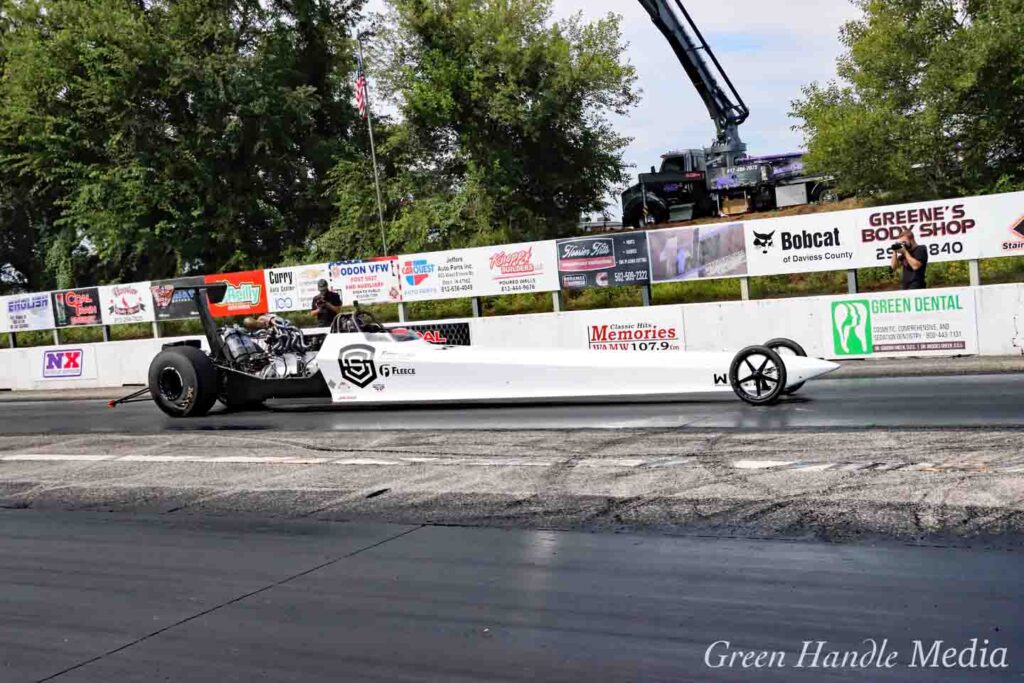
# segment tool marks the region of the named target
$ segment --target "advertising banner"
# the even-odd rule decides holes
[[[682,326],[682,315],[679,309],[668,307],[651,307],[647,308],[612,309],[574,312],[570,314],[578,331],[576,337],[578,346],[594,351],[615,352],[678,352],[684,349],[684,338]]]
[[[192,276],[151,282],[150,291],[152,296],[154,316],[158,320],[165,320],[195,318],[199,315],[194,292],[180,289],[182,287],[201,285],[205,283],[203,276]]]
[[[220,317],[244,315],[252,315],[257,316],[268,312],[267,291],[264,274],[262,270],[249,271],[205,276],[205,284],[225,283],[229,286],[221,302],[216,304],[211,303],[210,310],[214,317]]]
[[[474,296],[474,285],[476,271],[474,267],[473,250],[460,250],[404,255],[399,257],[399,270],[401,278],[402,300],[407,302],[459,298],[466,298]]]
[[[314,297],[318,294],[318,280],[330,280],[330,271],[327,263],[272,269],[265,270],[269,312],[305,311],[311,310]]]
[[[4,301],[8,327],[11,332],[54,329],[55,328],[51,295],[47,292],[22,295],[15,295],[7,297]]]
[[[145,282],[122,285],[103,286],[99,288],[99,298],[102,309],[102,323],[108,325],[150,322],[154,321],[154,314],[150,289],[151,283]]]
[[[54,312],[54,319],[57,327],[101,325],[102,321],[98,288],[81,288],[52,292]]]
[[[537,292],[551,292],[560,290],[557,262],[557,249],[555,240],[477,248],[469,250],[475,281],[473,296],[485,296]]]
[[[53,379],[68,380],[97,379],[98,371],[95,354],[87,347],[69,348],[60,347],[40,350],[41,359],[38,365],[41,379],[48,380]]]
[[[647,234],[642,232],[562,240],[557,241],[558,265],[562,289],[574,289],[636,285],[647,285],[650,281],[650,263],[648,257]]]
[[[852,212],[856,233],[859,241],[868,251],[868,262],[861,263],[861,267],[889,265],[891,257],[890,246],[907,230],[912,230],[918,242],[928,248],[929,263],[980,258],[982,250],[982,232],[991,227],[993,203],[987,196],[864,209]]]
[[[852,295],[848,298],[827,300],[823,305],[824,348],[832,351],[832,358],[849,358],[879,356],[967,355],[977,353],[978,342],[975,321],[975,294],[971,289],[945,289],[904,291],[872,295]]]
[[[344,305],[350,306],[357,302],[361,304],[396,303],[401,302],[401,287],[399,281],[397,256],[377,259],[339,262],[329,263],[330,287],[340,294]]]
[[[9,331],[9,326],[7,312],[7,297],[0,297],[0,333],[5,333]]]
[[[434,344],[456,346],[471,346],[470,324],[466,322],[439,322],[428,324],[416,324],[402,325],[401,327],[417,334],[421,339]]]
[[[746,224],[748,275],[767,275],[850,269],[872,265],[873,252],[858,239],[853,212],[834,212],[793,217],[753,221]]]
[[[664,229],[648,231],[649,251],[653,274],[652,282],[681,281],[708,278],[737,277],[747,275],[746,237],[743,223],[735,223]]]

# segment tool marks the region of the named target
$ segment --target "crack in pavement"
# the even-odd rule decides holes
[[[270,590],[314,573],[344,560],[374,549],[424,528],[425,525],[420,525],[382,540],[289,576],[228,600],[140,637],[135,640],[83,661],[38,680],[37,683],[45,683],[53,680],[135,646],[178,627]]]

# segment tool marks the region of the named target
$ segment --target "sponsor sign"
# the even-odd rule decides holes
[[[55,327],[53,315],[52,299],[50,293],[34,293],[36,294],[18,295],[10,296],[3,300],[9,330],[13,332],[51,329]]]
[[[262,270],[249,271],[205,276],[205,284],[226,283],[228,286],[222,301],[216,304],[210,303],[210,311],[214,317],[219,317],[243,315],[260,315],[268,312],[267,293],[264,274]]]
[[[83,349],[59,349],[43,351],[43,378],[80,378],[83,371]]]
[[[82,288],[52,292],[54,315],[54,320],[57,327],[100,325],[102,321],[99,292],[97,288]]]
[[[919,290],[863,296],[826,302],[827,337],[824,344],[835,358],[882,356],[964,355],[977,353],[977,334],[975,326],[975,293],[968,289],[947,289],[943,290]]]
[[[9,331],[9,326],[7,314],[7,297],[0,297],[0,333],[5,333]]]
[[[630,309],[585,311],[571,314],[578,323],[580,331],[577,345],[584,341],[587,348],[594,351],[613,352],[678,352],[683,350],[684,344],[682,325],[682,313],[678,310],[655,308],[632,308]]]
[[[399,267],[403,301],[414,301],[435,300],[472,297],[474,293],[475,271],[472,249],[437,252],[399,256]]]
[[[454,346],[471,346],[471,335],[469,323],[463,322],[454,323],[438,323],[426,325],[413,324],[409,325],[402,325],[399,329],[406,329],[416,334],[422,339],[434,344]]]
[[[145,282],[122,285],[103,286],[99,288],[99,299],[101,306],[102,323],[107,325],[148,322],[154,321],[153,303],[150,288],[152,283]]]
[[[874,208],[855,211],[852,215],[859,242],[867,249],[869,262],[861,265],[887,265],[892,258],[888,248],[906,231],[912,231],[918,242],[928,248],[930,263],[980,258],[981,250],[983,225],[991,215],[991,202],[983,197],[976,197]]]
[[[644,285],[650,283],[650,265],[648,257],[647,233],[640,232],[598,237],[562,240],[557,243],[559,273],[562,288],[567,289],[637,285]]]
[[[151,282],[150,290],[153,301],[153,312],[156,320],[163,320],[195,318],[199,315],[194,292],[180,289],[182,287],[201,285],[205,282],[203,276],[192,276]]]
[[[331,288],[340,294],[344,305],[350,306],[357,302],[362,304],[395,303],[401,301],[401,286],[399,282],[399,269],[397,256],[377,259],[328,263]]]
[[[475,278],[473,296],[485,296],[522,293],[559,291],[560,287],[557,264],[557,247],[554,241],[534,242],[486,247],[469,250]]]
[[[743,223],[735,223],[676,228],[649,231],[647,235],[654,282],[680,281],[707,278],[735,277],[747,275],[746,235]]]
[[[761,275],[851,269],[865,263],[869,253],[858,240],[850,212],[832,213],[755,221],[746,224],[748,271],[749,275]]]
[[[327,263],[313,265],[271,269],[265,271],[269,312],[305,311],[311,309],[313,300],[318,294],[317,282],[322,279],[330,280],[330,271]]]

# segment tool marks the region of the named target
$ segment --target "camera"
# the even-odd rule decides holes
[[[903,242],[895,242],[889,247],[888,251],[897,253],[901,252],[904,247],[905,246]]]

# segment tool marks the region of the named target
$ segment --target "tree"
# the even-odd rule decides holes
[[[389,229],[393,245],[407,250],[427,247],[427,230],[440,231],[443,246],[459,246],[484,242],[554,238],[572,232],[583,212],[600,210],[609,191],[626,180],[622,155],[628,140],[615,133],[606,116],[611,112],[625,114],[637,101],[634,70],[625,60],[619,18],[613,15],[587,25],[578,15],[563,21],[552,21],[551,0],[389,0],[390,11],[381,21],[374,52],[384,52],[375,72],[401,114],[402,122],[389,128],[382,144]],[[333,242],[355,243],[373,231],[377,213],[370,209],[373,191],[346,180],[337,184],[339,215],[332,231]],[[347,161],[335,169],[337,179],[372,178],[360,162]]]
[[[856,0],[864,16],[843,26],[840,36],[846,51],[838,65],[839,82],[809,85],[792,109],[806,138],[810,167],[836,176],[840,191],[898,201],[1024,189],[1024,10],[1024,0]]]
[[[0,264],[7,263],[34,288],[160,277],[186,272],[207,272],[270,265],[310,246],[313,237],[327,230],[334,212],[327,188],[329,170],[350,150],[351,129],[356,121],[349,75],[353,59],[349,34],[364,0],[89,0],[0,0],[0,226]]]

